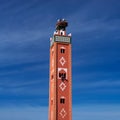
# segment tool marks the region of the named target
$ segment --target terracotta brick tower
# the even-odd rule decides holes
[[[62,19],[61,21],[61,19],[57,21],[56,26],[56,31],[55,31],[53,36],[50,40],[50,72],[49,97],[49,120],[72,120],[72,97],[71,88],[72,84],[71,67],[71,34],[67,35],[66,32],[66,27],[68,26],[68,22],[66,20]]]

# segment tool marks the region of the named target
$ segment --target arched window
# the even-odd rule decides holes
[[[58,68],[58,79],[63,80],[67,80],[67,68]]]

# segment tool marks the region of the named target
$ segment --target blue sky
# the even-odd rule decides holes
[[[73,80],[72,78],[73,88],[73,120],[120,120],[120,0],[72,0],[68,1],[60,0],[50,0],[52,1],[44,0],[0,0],[0,120],[40,120],[42,119],[47,120],[48,116],[48,110],[49,66],[49,38],[52,36],[55,29],[55,24],[58,18],[65,18],[69,23],[69,27],[67,28],[67,32],[72,34],[72,72]]]

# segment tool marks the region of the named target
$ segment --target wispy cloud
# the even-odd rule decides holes
[[[47,114],[48,116],[48,108],[46,107],[28,107],[30,106],[26,107],[15,107],[11,106],[13,107],[4,108],[0,109],[0,119],[3,120],[10,120],[8,119],[17,120],[22,120],[26,119],[27,120],[31,120],[35,119],[37,120],[42,119],[46,120],[48,119]]]
[[[20,98],[22,99],[21,103],[32,103],[34,104],[36,100],[31,100],[37,97],[37,101],[36,104],[43,104],[43,99],[47,101],[48,97],[48,87],[49,53],[49,38],[52,34],[55,28],[55,23],[57,19],[63,16],[67,19],[70,25],[67,29],[73,33],[72,43],[73,47],[73,90],[73,94],[79,92],[79,90],[83,90],[82,93],[91,91],[95,93],[103,93],[108,90],[117,94],[119,94],[119,73],[120,75],[119,66],[119,62],[120,58],[119,51],[120,51],[119,46],[120,30],[119,5],[117,0],[111,0],[107,1],[101,0],[81,1],[83,0],[60,1],[63,2],[62,6],[56,1],[42,1],[37,0],[33,1],[14,1],[0,2],[0,55],[0,94],[4,98],[0,99],[1,104],[4,103],[4,105],[8,103],[16,104],[18,99]],[[17,119],[17,115],[15,119],[13,115],[13,120]],[[103,86],[106,89],[102,89]],[[80,117],[75,119],[80,119]],[[108,118],[108,116],[105,117]]]
[[[73,106],[73,119],[78,120],[81,118],[81,120],[94,120],[98,119],[96,120],[102,120],[100,119],[105,120],[110,120],[114,119],[119,120],[120,114],[119,104],[117,107],[117,105],[113,105],[107,104],[109,105],[99,104],[90,104],[92,105],[87,104],[85,105],[74,106],[76,107]]]
[[[109,87],[119,87],[120,85],[120,80],[102,80],[98,81],[91,81],[89,84],[88,82],[86,83],[87,82],[79,84],[79,87],[82,88],[93,88],[106,87],[106,88]]]
[[[3,66],[4,63],[10,63],[8,64],[16,63],[21,62],[19,63],[25,62],[29,60],[29,62],[33,61],[33,59],[38,58],[40,58],[41,55],[44,56],[47,54],[42,50],[45,49],[45,48],[46,47],[41,45],[44,44],[45,39],[48,46],[49,40],[49,38],[46,38],[46,33],[44,33],[41,31],[31,31],[33,32],[27,31],[28,32],[23,31],[19,31],[17,32],[9,32],[5,34],[6,33],[1,33],[0,42],[0,53],[1,51],[0,58],[0,62]],[[39,49],[39,53],[38,55],[38,51]],[[39,47],[38,45],[39,43]]]
[[[116,119],[114,120],[119,120],[120,116],[120,106],[118,105],[105,105],[101,104],[103,105],[93,104],[92,105],[86,104],[88,105],[83,105],[73,106],[73,119],[76,120],[80,120],[78,119],[85,120],[97,120],[95,119],[100,120],[111,120]],[[20,120],[25,120],[23,119],[30,120],[36,119],[37,120],[42,119],[47,120],[48,118],[48,107],[42,106],[34,107],[36,106],[31,107],[33,106],[12,106],[10,107],[5,107],[0,109],[0,119],[5,120],[10,120],[8,119],[17,120],[15,119]]]
[[[92,34],[93,37],[97,37],[104,36],[106,32],[107,33],[114,32],[120,30],[119,26],[120,24],[119,11],[119,5],[117,5],[118,1],[114,0],[116,1],[110,0],[109,2],[107,1],[96,0],[98,1],[93,0],[88,2],[87,2],[71,15],[67,18],[69,19],[71,24],[69,28],[70,29],[72,30],[73,34],[79,33],[81,37],[82,34],[86,34],[88,35],[89,33]],[[72,24],[73,22],[74,20],[74,24]],[[93,39],[92,37],[91,41]],[[100,34],[97,33],[99,32]]]
[[[32,71],[26,70],[22,72],[20,71],[14,72],[14,74],[12,73],[8,73],[10,74],[5,73],[3,74],[7,74],[5,76],[1,76],[0,85],[0,93],[1,95],[5,94],[8,95],[6,94],[13,95],[25,95],[26,93],[26,96],[39,95],[43,95],[44,93],[44,95],[48,94],[48,77],[43,77],[46,76],[46,73],[44,74],[43,73],[41,75],[38,71],[37,73],[38,70],[41,71],[45,69],[37,69],[37,71],[35,67],[34,71],[32,68]],[[7,76],[11,76],[9,77],[4,77],[7,75]],[[25,75],[26,72],[26,77]],[[32,72],[32,76],[31,74]]]

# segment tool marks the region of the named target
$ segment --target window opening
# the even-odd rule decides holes
[[[65,103],[65,98],[60,98],[60,103],[63,104]]]
[[[61,49],[61,53],[65,53],[65,49]]]
[[[59,73],[59,77],[63,80],[66,79],[66,73]]]

